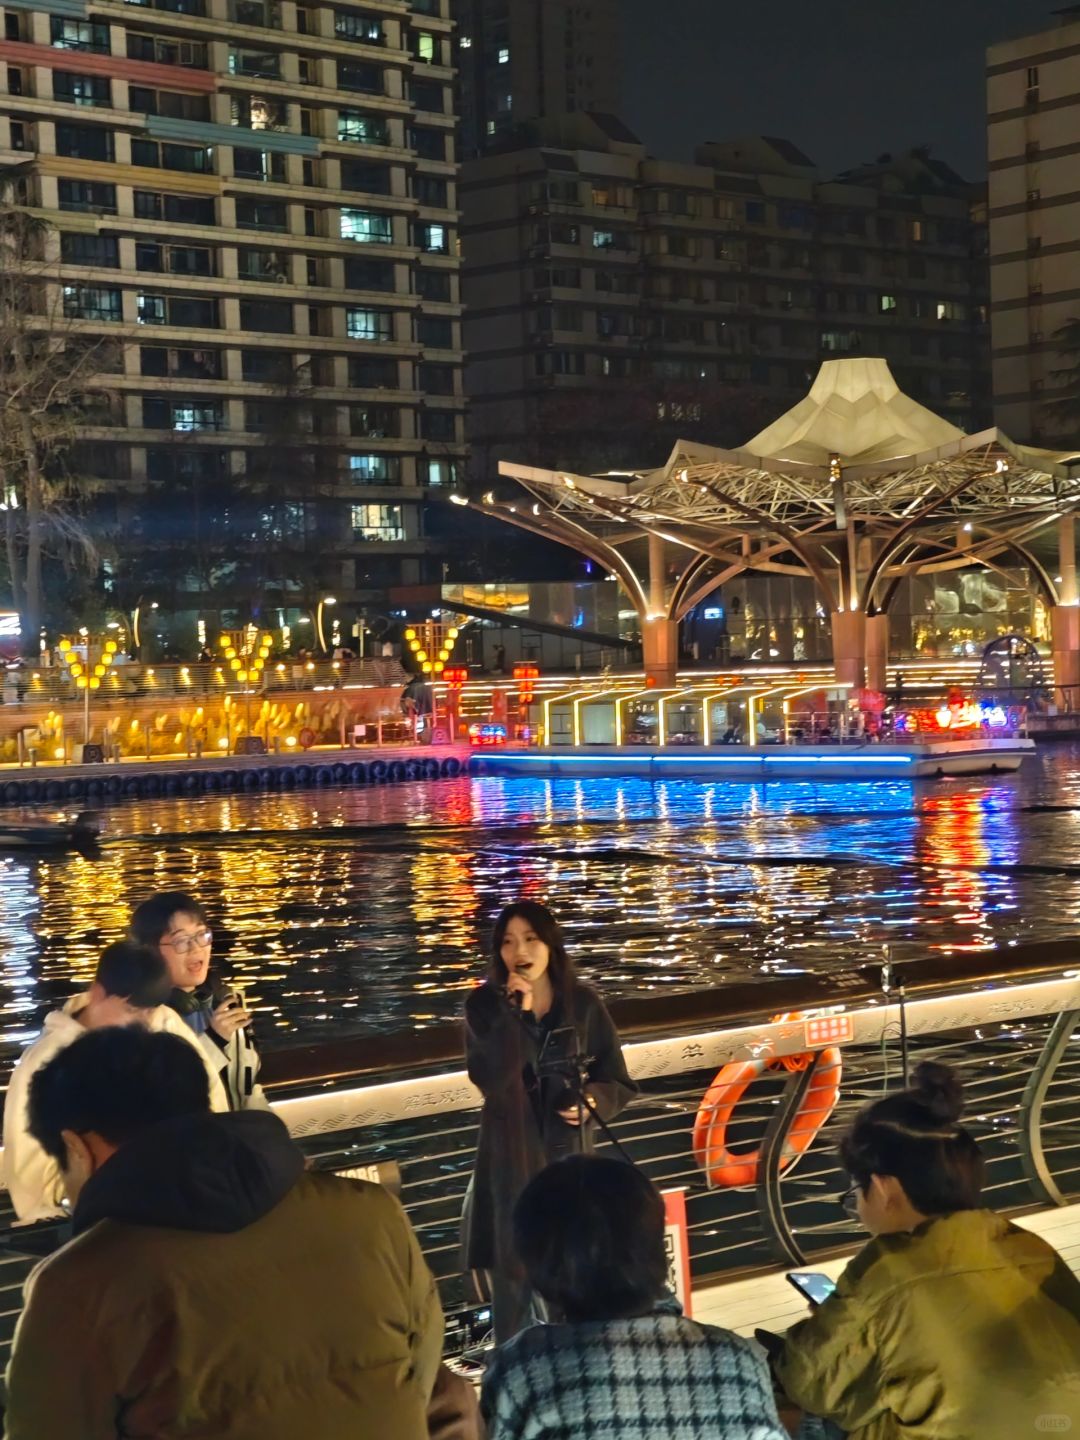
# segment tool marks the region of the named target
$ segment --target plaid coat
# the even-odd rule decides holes
[[[534,1325],[497,1350],[484,1377],[481,1405],[489,1427],[489,1440],[789,1440],[779,1421],[765,1358],[756,1346],[730,1332],[685,1319],[676,1301],[664,1300],[647,1316],[625,1320]]]

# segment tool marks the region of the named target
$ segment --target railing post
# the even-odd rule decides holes
[[[806,1261],[806,1255],[799,1245],[789,1225],[784,1211],[781,1186],[781,1167],[791,1126],[804,1100],[823,1057],[824,1051],[814,1051],[806,1068],[791,1075],[766,1129],[760,1152],[756,1193],[758,1211],[770,1250],[781,1264],[803,1265]]]
[[[1080,1019],[1080,1010],[1062,1011],[1056,1018],[1036,1063],[1028,1079],[1019,1108],[1019,1149],[1025,1176],[1034,1195],[1040,1203],[1050,1206],[1062,1206],[1068,1203],[1052,1175],[1046,1161],[1041,1134],[1042,1112],[1048,1090]]]

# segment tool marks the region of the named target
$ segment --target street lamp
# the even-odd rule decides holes
[[[327,648],[323,625],[324,607],[330,607],[335,606],[337,602],[335,597],[330,596],[320,599],[317,609],[316,625],[318,640],[321,650],[326,654]]]

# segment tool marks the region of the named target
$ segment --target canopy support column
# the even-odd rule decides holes
[[[889,631],[889,620],[887,614],[882,613],[866,617],[865,626],[866,684],[867,690],[885,693],[888,687]]]
[[[856,689],[864,689],[865,677],[866,634],[866,617],[863,611],[840,610],[832,612],[831,619],[832,628],[834,673],[838,684],[847,684]]]

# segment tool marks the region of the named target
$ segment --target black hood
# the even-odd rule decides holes
[[[217,1233],[237,1232],[263,1217],[283,1199],[304,1171],[304,1159],[279,1118],[267,1111],[243,1111],[231,1113],[199,1113],[164,1122],[119,1149],[85,1185],[72,1217],[76,1235],[103,1219],[168,1228]]]

